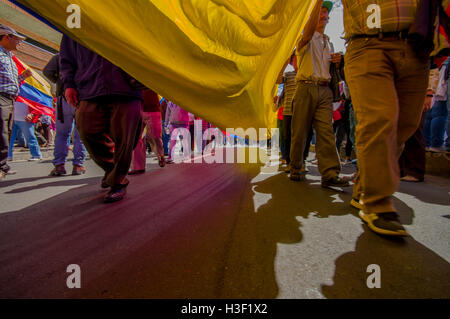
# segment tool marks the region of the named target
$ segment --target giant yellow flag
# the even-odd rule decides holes
[[[276,77],[292,51],[316,0],[38,0],[18,0],[24,5],[48,20],[71,37],[109,60],[161,95],[221,128],[253,128],[274,127],[276,116],[272,109]],[[80,28],[72,28],[78,21]]]

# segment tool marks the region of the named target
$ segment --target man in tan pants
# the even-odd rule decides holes
[[[308,134],[312,125],[316,132],[316,151],[319,172],[322,176],[322,187],[337,186],[349,186],[348,181],[338,177],[341,169],[335,142],[335,137],[332,126],[332,106],[333,96],[329,85],[331,77],[329,71],[331,63],[340,63],[341,56],[332,54],[332,46],[324,32],[325,27],[328,22],[328,14],[332,7],[332,2],[319,0],[314,8],[311,17],[297,46],[297,52],[298,70],[296,78],[297,85],[296,94],[293,101],[293,110],[291,127],[292,135],[290,156],[291,160],[290,167],[290,179],[296,181],[304,179],[301,169],[304,164],[303,154]]]
[[[348,0],[343,0],[346,36],[350,41],[346,54],[345,75],[351,94],[357,123],[355,137],[359,171],[353,194],[352,205],[360,209],[360,216],[374,232],[385,235],[404,236],[408,234],[399,221],[391,197],[398,187],[400,177],[398,162],[404,143],[415,131],[419,124],[428,82],[429,60],[427,52],[417,52],[406,40],[408,30],[413,23],[416,10],[415,1],[379,1],[376,6],[370,0],[356,2]],[[371,9],[380,14],[370,19]]]

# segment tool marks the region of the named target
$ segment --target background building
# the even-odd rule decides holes
[[[59,51],[59,47],[62,36],[62,34],[49,27],[7,0],[0,0],[0,23],[7,25],[13,28],[19,33],[27,37],[19,47],[19,51],[15,52],[16,56],[37,71],[41,71],[53,55]]]

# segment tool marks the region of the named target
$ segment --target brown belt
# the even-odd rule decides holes
[[[408,37],[408,30],[403,30],[405,31],[391,32],[382,32],[375,34],[362,34],[354,35],[350,37],[349,41],[356,39],[363,38],[377,38],[380,40],[388,38],[405,39]]]
[[[321,80],[317,81],[307,80],[298,80],[297,83],[309,84],[313,84],[319,86],[329,86],[330,82],[329,81]]]

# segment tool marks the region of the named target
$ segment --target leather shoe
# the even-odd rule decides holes
[[[59,164],[61,165],[56,165],[54,169],[50,172],[49,176],[59,176],[66,175],[66,172],[64,164]]]
[[[160,163],[158,163],[160,167],[164,167],[166,163],[165,157],[164,156],[160,156],[158,159],[158,162]]]
[[[82,166],[78,165],[75,165],[73,166],[72,175],[81,175],[86,173],[86,169]]]
[[[332,178],[327,180],[322,180],[321,185],[321,186],[325,188],[330,187],[345,187],[349,186],[349,182],[348,179],[339,177],[340,176],[336,176]]]
[[[118,184],[113,186],[109,192],[105,195],[104,200],[105,203],[110,203],[119,201],[123,199],[126,194],[126,189],[128,185],[128,183],[124,184]]]

